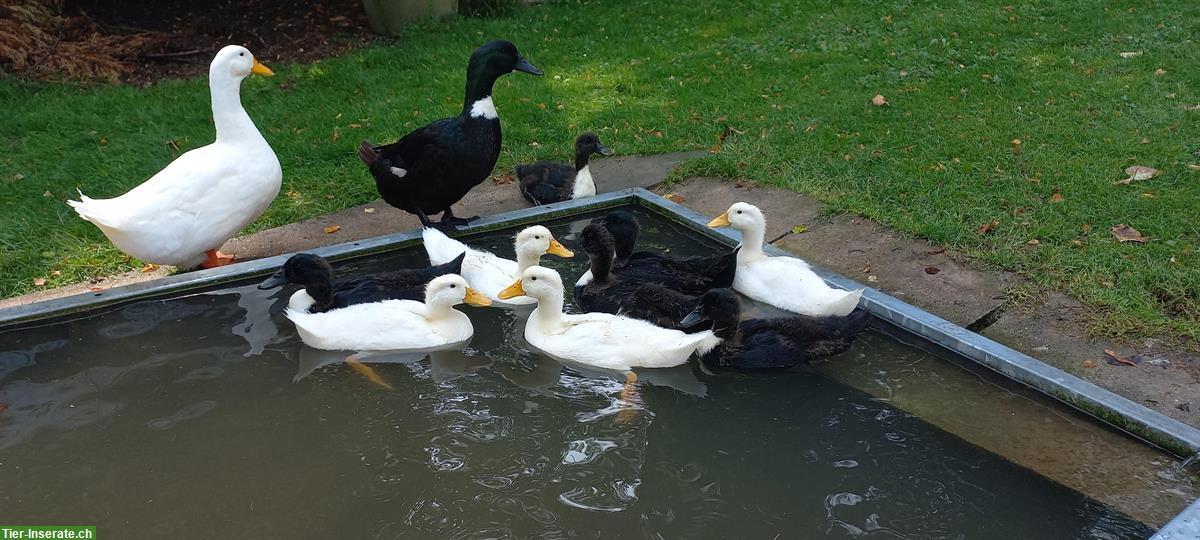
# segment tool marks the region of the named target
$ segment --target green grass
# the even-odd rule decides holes
[[[979,261],[1021,273],[1043,288],[1065,291],[1095,306],[1095,332],[1129,337],[1168,333],[1200,340],[1200,226],[1200,171],[1191,169],[1200,140],[1200,78],[1200,3],[1182,0],[1152,3],[1057,1],[1023,3],[935,2],[818,3],[782,1],[557,3],[518,11],[498,19],[456,19],[419,27],[395,40],[311,65],[276,66],[275,79],[250,78],[243,86],[243,102],[279,155],[286,176],[280,198],[251,229],[270,227],[362,203],[375,197],[373,184],[353,153],[359,138],[388,141],[425,122],[453,114],[460,108],[465,58],[474,47],[492,37],[508,37],[548,75],[543,79],[516,74],[501,79],[495,95],[507,138],[498,171],[533,158],[565,158],[576,132],[593,128],[618,154],[713,148],[715,155],[686,165],[686,172],[745,177],[814,195],[838,211],[857,213],[967,253]],[[210,142],[212,131],[204,80],[169,81],[146,88],[36,84],[0,78],[0,100],[8,111],[1,123],[0,294],[30,292],[37,276],[58,284],[137,267],[62,203],[78,186],[93,197],[114,196],[142,181],[183,150]],[[1161,176],[1129,186],[1112,185],[1131,164],[1157,167]],[[1127,223],[1153,239],[1145,245],[1116,243],[1107,229]],[[870,105],[876,92],[887,96],[888,107]],[[981,223],[1000,222],[986,235],[976,234]],[[1058,189],[1064,202],[1049,202]],[[1010,140],[1023,141],[1015,155]]]

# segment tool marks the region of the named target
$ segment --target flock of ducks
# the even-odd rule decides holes
[[[289,298],[286,314],[307,346],[330,350],[428,352],[462,347],[475,333],[471,321],[456,305],[493,306],[525,311],[524,339],[534,348],[559,359],[601,369],[665,368],[681,365],[695,354],[708,365],[744,369],[784,368],[843,352],[868,321],[866,311],[855,310],[862,292],[832,289],[799,258],[766,256],[762,246],[766,223],[761,210],[747,203],[735,203],[708,225],[741,230],[742,244],[730,252],[695,258],[635,250],[640,225],[630,213],[616,211],[587,225],[579,235],[579,246],[588,256],[589,268],[574,284],[573,295],[582,313],[565,312],[565,285],[558,272],[539,265],[542,256],[574,257],[543,225],[523,229],[514,239],[514,260],[470,247],[445,233],[476,218],[456,217],[450,208],[492,173],[501,149],[501,128],[492,93],[496,79],[514,71],[543,75],[511,43],[497,39],[478,48],[469,58],[463,109],[458,116],[434,121],[387,145],[362,141],[357,151],[385,202],[417,216],[423,226],[422,240],[431,266],[336,280],[330,263],[315,254],[296,254],[259,287],[300,286]],[[216,137],[214,143],[182,154],[152,178],[117,198],[67,201],[82,218],[95,224],[120,250],[147,262],[189,268],[228,265],[233,258],[219,252],[219,246],[265,211],[281,187],[280,162],[241,104],[240,83],[250,74],[273,75],[242,46],[226,46],[210,64],[209,80]],[[595,195],[596,187],[588,166],[590,157],[612,153],[589,131],[576,139],[574,164],[542,162],[516,167],[521,195],[535,206]],[[742,320],[740,302],[734,291],[792,313],[787,316]]]

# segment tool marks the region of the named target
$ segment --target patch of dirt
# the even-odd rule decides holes
[[[243,44],[268,66],[274,63],[307,62],[341,53],[377,39],[371,32],[360,0],[152,0],[0,0],[0,26],[20,31],[11,55],[0,37],[0,66],[25,76],[44,79],[103,80],[144,84],[167,78],[203,75],[215,51],[228,44]]]

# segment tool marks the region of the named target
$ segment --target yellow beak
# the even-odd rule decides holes
[[[570,258],[573,257],[574,253],[561,244],[555,239],[551,238],[547,253],[566,258]]]
[[[256,58],[252,67],[251,72],[254,74],[265,76],[273,76],[274,74],[272,70],[260,62]]]
[[[464,300],[469,305],[480,307],[486,307],[492,304],[491,300],[477,290],[468,287],[466,290],[466,294]]]
[[[725,212],[715,218],[708,223],[708,227],[712,228],[716,228],[730,226],[731,223],[728,217],[728,212]]]
[[[498,298],[503,299],[508,299],[520,296],[525,296],[526,294],[522,287],[521,281],[517,280],[516,282],[498,293]]]

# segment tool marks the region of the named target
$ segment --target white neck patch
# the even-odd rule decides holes
[[[574,180],[572,195],[573,199],[593,196],[597,193],[594,181],[590,171],[590,165],[585,165],[585,167],[579,170]]]
[[[495,107],[491,96],[488,96],[473,103],[471,107],[470,114],[471,117],[482,117],[486,119],[494,119],[498,118],[498,113]]]

